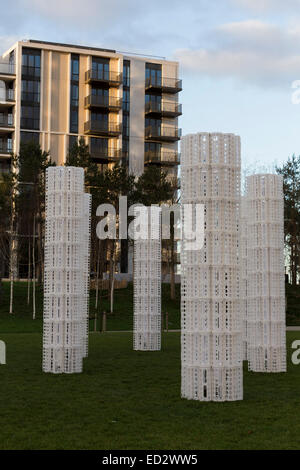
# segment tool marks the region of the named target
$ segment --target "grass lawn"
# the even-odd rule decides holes
[[[14,315],[9,315],[9,282],[3,282],[4,298],[2,303],[0,303],[0,333],[20,332],[24,333],[35,332],[42,332],[42,293],[39,287],[37,287],[37,309],[36,320],[32,322],[32,299],[29,307],[27,304],[27,282],[15,282],[14,287]],[[107,331],[117,331],[132,330],[133,313],[133,288],[131,283],[126,289],[120,289],[115,291],[114,313],[107,316]],[[170,287],[166,284],[162,284],[162,312],[168,312],[169,324],[170,329],[180,329],[180,288],[178,284],[176,287],[176,300],[170,300],[169,296]],[[296,325],[300,326],[300,286],[294,287],[287,285],[287,325]],[[99,301],[98,312],[97,330],[101,330],[101,316],[100,312],[104,311],[109,312],[108,291],[104,291]],[[90,331],[94,331],[95,301],[95,291],[91,291],[90,296]]]
[[[0,449],[214,449],[300,449],[300,419],[300,366],[293,366],[289,358],[287,374],[256,374],[245,371],[244,382],[244,401],[229,403],[200,403],[180,399],[180,335],[176,333],[164,333],[162,352],[132,352],[132,333],[113,333],[90,333],[90,354],[84,364],[84,373],[77,375],[55,375],[41,373],[41,333],[14,333],[0,334],[0,338],[7,343],[7,365],[0,365]],[[300,332],[288,332],[288,352],[293,339],[300,339]]]
[[[300,366],[294,366],[288,359],[288,374],[250,374],[245,367],[244,384],[244,401],[231,403],[199,403],[180,399],[180,335],[176,333],[164,333],[162,352],[132,352],[132,334],[123,332],[90,333],[90,355],[84,362],[84,374],[55,376],[41,372],[42,338],[42,294],[38,290],[37,301],[37,320],[32,320],[32,306],[27,306],[26,299],[27,287],[25,283],[15,283],[14,315],[9,315],[9,283],[4,283],[4,300],[0,306],[0,340],[5,340],[7,347],[7,365],[0,365],[0,449],[201,449],[300,449],[300,443]],[[115,302],[115,313],[108,316],[108,330],[127,330],[132,328],[132,284],[126,289],[116,291]],[[169,312],[170,329],[179,328],[179,288],[174,302],[169,300],[169,286],[163,285],[162,310]],[[290,324],[297,324],[299,317],[298,289],[288,293],[288,309],[295,320]],[[288,332],[287,337],[289,355],[291,341],[300,338],[300,332]],[[95,312],[95,295],[92,291],[90,313],[92,318]],[[99,310],[108,310],[108,300],[103,298]],[[90,326],[93,331],[94,322],[91,318]]]
[[[3,286],[4,296],[3,301],[0,305],[0,334],[14,332],[19,333],[42,332],[42,290],[37,286],[36,305],[36,320],[32,322],[32,298],[29,307],[27,304],[27,282],[14,282],[14,300],[13,309],[14,315],[9,315],[9,309],[10,287],[9,282],[3,282]],[[114,313],[107,316],[107,330],[117,331],[128,330],[132,330],[133,316],[133,287],[131,283],[126,289],[115,290]],[[168,311],[169,317],[169,329],[176,329],[180,328],[180,298],[179,285],[176,286],[176,300],[173,301],[169,299],[169,285],[162,284],[162,312]],[[107,291],[103,291],[102,297],[99,299],[98,312],[97,331],[101,329],[101,317],[100,312],[104,311],[109,312],[109,305]],[[95,301],[95,291],[90,291],[90,331],[94,331]]]

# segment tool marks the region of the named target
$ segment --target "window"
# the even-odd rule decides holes
[[[93,76],[101,80],[109,80],[109,59],[101,58],[97,57],[93,57],[92,60],[92,64]]]
[[[71,59],[71,81],[79,81],[79,55],[72,54]]]
[[[78,110],[79,102],[79,55],[75,54],[71,54],[71,70],[70,93],[70,124],[69,128],[71,133],[78,133],[78,126],[79,114]]]
[[[78,133],[78,109],[71,109],[70,116],[70,132],[74,133]]]
[[[126,60],[124,60],[123,65],[123,86],[128,87],[130,86],[130,61]]]
[[[150,142],[146,142],[145,145],[145,151],[146,155],[148,153],[155,154],[156,156],[160,156],[161,152],[161,145],[160,143]]]
[[[73,148],[75,144],[79,143],[78,142],[77,136],[69,136],[69,150]]]
[[[40,125],[40,80],[41,58],[41,51],[38,49],[23,48],[22,53],[22,71],[21,94],[21,128],[38,130]]]
[[[92,121],[95,121],[100,122],[107,126],[108,124],[108,114],[104,113],[97,112],[93,112],[92,111],[91,116]]]
[[[74,107],[78,107],[79,91],[79,86],[76,84],[72,84],[71,87],[71,106]]]
[[[161,86],[162,82],[162,68],[160,64],[156,64],[146,63],[146,84],[156,85],[157,86]]]
[[[32,143],[32,142],[40,144],[39,143],[39,133],[25,132],[21,132],[21,144]]]
[[[26,129],[32,129],[37,130],[39,129],[40,119],[40,109],[39,107],[29,106],[23,105],[21,109],[21,128]]]
[[[96,138],[92,137],[91,140],[91,153],[94,155],[102,155],[107,156],[108,154],[108,139]]]
[[[40,83],[39,81],[27,80],[22,80],[21,85],[21,97],[22,101],[28,101],[36,103],[40,103]]]
[[[41,53],[39,49],[33,49],[23,48],[22,59],[22,75],[36,77],[34,78],[39,78],[40,76],[41,62]]]

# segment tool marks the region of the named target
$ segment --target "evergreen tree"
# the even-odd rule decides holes
[[[287,162],[280,167],[276,168],[277,173],[283,176],[284,199],[285,215],[285,242],[288,249],[290,270],[291,274],[291,280],[293,285],[297,285],[297,279],[300,269],[300,256],[299,252],[300,248],[300,156],[296,157],[294,154]]]

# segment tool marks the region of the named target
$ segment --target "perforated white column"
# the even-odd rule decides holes
[[[143,211],[144,228],[149,228],[140,235],[144,238],[134,239],[134,333],[133,346],[134,350],[154,351],[161,349],[161,208],[153,206],[151,207],[138,208],[135,212],[135,217]],[[142,230],[136,218],[135,231]]]
[[[248,337],[249,369],[256,372],[286,372],[286,339],[285,308],[284,259],[284,206],[282,177],[274,174],[258,174],[247,177],[247,240],[248,248],[247,261],[248,283]]]
[[[248,284],[247,281],[247,217],[247,208],[246,199],[244,195],[241,199],[241,207],[240,240],[240,254],[241,282],[240,286],[241,308],[242,321],[243,339],[243,359],[246,361],[248,358],[247,348],[248,348],[247,336],[248,332],[247,321],[247,302],[248,304],[247,295]]]
[[[84,173],[82,168],[68,167],[49,167],[46,172],[46,213],[45,246],[44,308],[43,355],[43,371],[55,373],[77,373],[82,371],[82,359],[87,353],[87,315],[89,266],[90,202],[90,196],[84,194]]]
[[[241,400],[243,396],[242,369],[242,318],[240,308],[239,228],[240,204],[240,138],[232,134],[214,134],[201,133],[185,136],[182,140],[181,187],[182,195],[182,204],[204,204],[205,234],[204,247],[199,250],[190,250],[188,241],[183,240],[181,256],[181,311],[182,316],[181,331],[181,342],[182,376],[181,389],[182,397],[202,401],[226,401]]]

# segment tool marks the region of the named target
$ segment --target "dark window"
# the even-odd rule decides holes
[[[130,61],[126,60],[124,60],[123,65],[123,86],[128,87],[130,86]]]
[[[78,142],[77,136],[69,136],[69,150],[73,148],[76,142],[77,144]]]
[[[21,132],[20,138],[21,140],[21,144],[32,143],[32,142],[40,144],[39,143],[39,133],[25,132]]]
[[[72,54],[71,59],[71,81],[79,81],[79,55]]]
[[[92,137],[90,141],[90,150],[92,157],[107,157],[108,155],[108,139],[96,138]]]
[[[146,142],[145,145],[145,153],[147,153],[149,152],[154,154],[158,156],[160,156],[161,149],[161,145],[160,143],[150,142]]]
[[[103,80],[109,80],[109,59],[102,58],[98,57],[93,57],[92,60],[92,64],[93,76],[96,78]]]
[[[158,64],[146,63],[146,84],[150,84],[154,85],[159,86],[162,84],[162,68],[160,64]]]
[[[78,126],[79,112],[78,113],[79,100],[79,55],[75,54],[71,54],[71,71],[70,94],[70,132],[74,133],[78,133]]]
[[[39,130],[40,126],[40,79],[41,57],[41,51],[38,49],[23,48],[22,53],[22,72],[21,95],[21,128]]]

